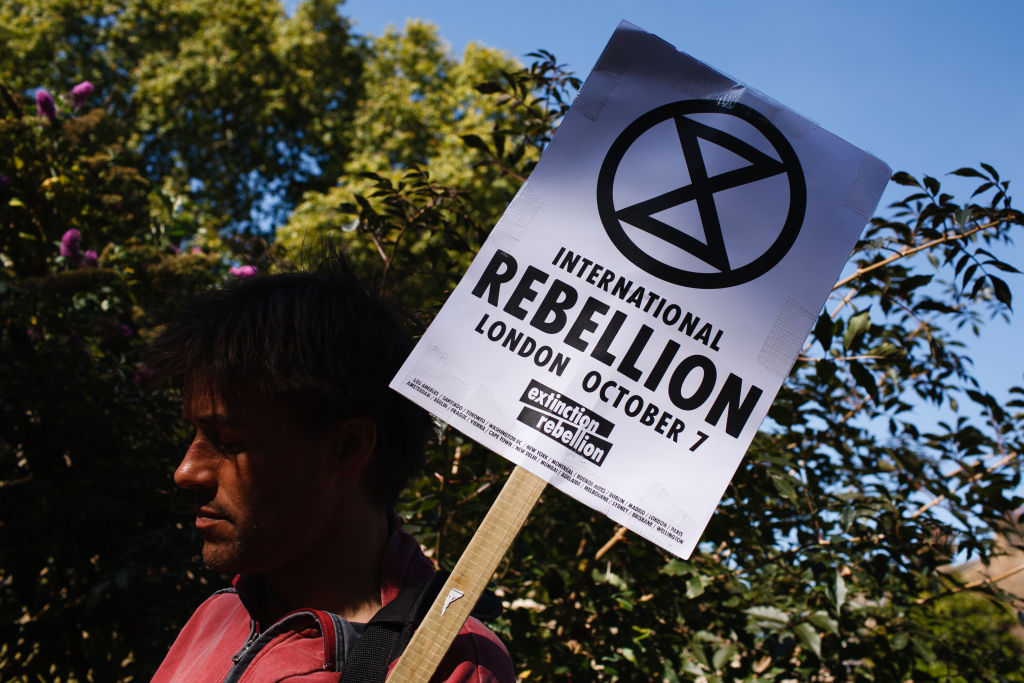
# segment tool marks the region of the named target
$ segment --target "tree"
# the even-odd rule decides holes
[[[446,50],[434,26],[411,20],[402,33],[391,31],[371,42],[364,70],[364,98],[357,106],[352,135],[352,153],[335,185],[325,192],[308,192],[285,224],[276,229],[276,244],[294,257],[322,236],[337,234],[342,223],[350,255],[368,279],[377,279],[382,292],[425,325],[449,293],[507,204],[539,158],[558,114],[546,105],[564,96],[563,87],[580,85],[575,78],[562,72],[551,58],[526,70],[494,49],[469,44],[460,62]],[[503,78],[509,86],[508,93],[492,94]],[[533,90],[544,88],[548,91],[539,98]]]
[[[210,0],[176,0],[168,3],[37,0],[0,3],[0,25],[10,49],[0,56],[0,70],[12,91],[25,92],[46,84],[57,86],[87,79],[97,86],[97,100],[108,114],[121,121],[118,142],[139,155],[143,174],[169,196],[191,199],[202,206],[205,220],[214,228],[244,228],[283,219],[304,191],[323,188],[333,180],[346,156],[347,131],[359,89],[362,49],[332,2],[316,0],[301,3],[290,19],[276,0],[223,3]]]

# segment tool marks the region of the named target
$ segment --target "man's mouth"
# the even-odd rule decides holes
[[[196,515],[195,524],[196,528],[200,530],[214,526],[219,523],[229,521],[228,516],[210,507],[203,506],[196,509]]]

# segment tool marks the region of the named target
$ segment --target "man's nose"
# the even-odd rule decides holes
[[[173,476],[174,483],[178,486],[185,489],[195,489],[214,488],[216,480],[214,466],[214,461],[205,450],[200,442],[200,437],[196,436],[191,443],[181,462],[176,469]]]

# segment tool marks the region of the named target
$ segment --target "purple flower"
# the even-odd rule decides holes
[[[119,324],[117,327],[118,332],[125,338],[130,338],[133,334],[132,329],[127,325],[123,324]]]
[[[28,328],[26,332],[27,336],[30,341],[35,341],[39,338],[39,334],[37,332],[34,328]]]
[[[60,255],[64,256],[72,265],[78,265],[81,260],[80,246],[81,234],[79,230],[75,229],[69,229],[63,234],[59,251]]]
[[[237,267],[233,267],[228,270],[230,274],[239,278],[246,278],[254,276],[258,274],[257,269],[251,265],[245,265]]]
[[[5,174],[0,176],[0,189],[5,189],[10,186],[11,182],[10,177]]]
[[[190,250],[191,255],[192,254],[199,255],[203,255],[204,253],[202,248],[198,246],[192,246]]]
[[[74,86],[71,93],[73,105],[76,109],[81,107],[93,92],[94,91],[94,87],[92,83],[88,81],[84,81]]]
[[[57,117],[56,108],[52,96],[44,89],[39,89],[36,93],[37,111],[40,116],[44,116],[52,123],[56,121]]]
[[[86,250],[83,255],[82,262],[82,267],[95,267],[98,263],[98,253],[94,250]]]

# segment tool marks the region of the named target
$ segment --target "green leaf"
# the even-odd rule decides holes
[[[853,315],[849,320],[844,335],[844,349],[852,349],[858,337],[864,333],[870,326],[870,311],[866,310]]]
[[[907,354],[904,350],[895,346],[890,341],[886,341],[881,344],[871,348],[868,352],[869,355],[875,356],[879,356],[887,358],[898,357],[903,357]]]
[[[900,185],[921,187],[921,185],[911,174],[901,171],[894,173],[890,180]]]
[[[748,608],[744,610],[746,614],[758,621],[771,623],[783,626],[789,623],[789,615],[782,610],[773,606],[762,605]]]
[[[978,269],[978,264],[972,263],[963,273],[962,283],[965,288],[973,277],[973,276]]]
[[[730,662],[738,651],[738,649],[734,644],[729,644],[717,649],[714,653],[712,659],[712,663],[714,671],[720,671]]]
[[[489,151],[488,147],[484,140],[477,135],[473,134],[461,135],[462,139],[467,146],[484,151]]]
[[[600,583],[607,583],[620,590],[624,590],[628,589],[628,586],[624,579],[610,570],[604,572],[594,569],[592,575],[593,579]]]
[[[848,532],[850,527],[856,516],[855,508],[851,507],[845,507],[841,513],[840,522],[844,532]]]
[[[1000,178],[999,174],[994,167],[981,161],[980,166],[987,172],[988,172],[993,179],[998,182]]]
[[[930,192],[934,195],[938,194],[940,187],[940,183],[934,178],[930,176],[924,176],[923,180],[924,184],[928,190]]]
[[[847,592],[847,588],[844,580],[841,574],[837,571],[835,576],[834,589],[834,594],[836,609],[838,613],[846,602]]]
[[[821,658],[821,640],[820,636],[810,623],[802,622],[794,627],[794,631],[802,645],[814,652],[817,657]]]
[[[795,501],[797,497],[795,490],[789,479],[789,477],[783,474],[772,474],[772,481],[778,493],[788,500]]]
[[[970,260],[971,257],[970,254],[963,254],[955,266],[954,275],[957,277]]]
[[[916,638],[912,641],[914,649],[920,657],[930,664],[937,662],[937,657],[931,646],[921,638]]]
[[[824,350],[828,350],[830,346],[835,327],[835,323],[829,315],[823,311],[819,316],[814,328],[814,337],[820,343]]]
[[[492,139],[494,143],[495,149],[499,158],[503,155],[505,146],[506,136],[496,131],[492,135]]]
[[[829,632],[838,636],[839,629],[837,620],[833,618],[825,611],[819,610],[810,615],[808,619],[813,624],[819,628]]]
[[[985,176],[981,173],[975,169],[968,167],[963,167],[951,172],[951,174],[963,177],[968,177],[985,178]]]
[[[670,576],[677,576],[689,574],[693,571],[692,566],[689,562],[674,558],[667,563],[660,571],[660,573]]]
[[[909,641],[909,635],[905,632],[898,632],[892,636],[891,644],[892,649],[898,651],[904,649],[907,645]]]
[[[706,586],[711,582],[710,578],[704,575],[697,575],[687,580],[686,598],[691,599],[700,596],[704,591]]]
[[[995,185],[991,182],[987,182],[982,184],[973,192],[971,196],[972,198],[990,189]]]
[[[863,364],[856,360],[851,360],[849,364],[851,373],[857,385],[861,387],[877,402],[880,398],[878,385],[873,375]]]
[[[985,263],[985,265],[994,267],[1004,272],[1008,272],[1017,274],[1021,272],[1020,270],[1010,264],[1001,261],[995,260],[990,260]]]
[[[989,276],[989,280],[993,287],[994,294],[999,301],[1008,307],[1012,309],[1012,294],[1006,283],[1001,279],[993,276]]]

